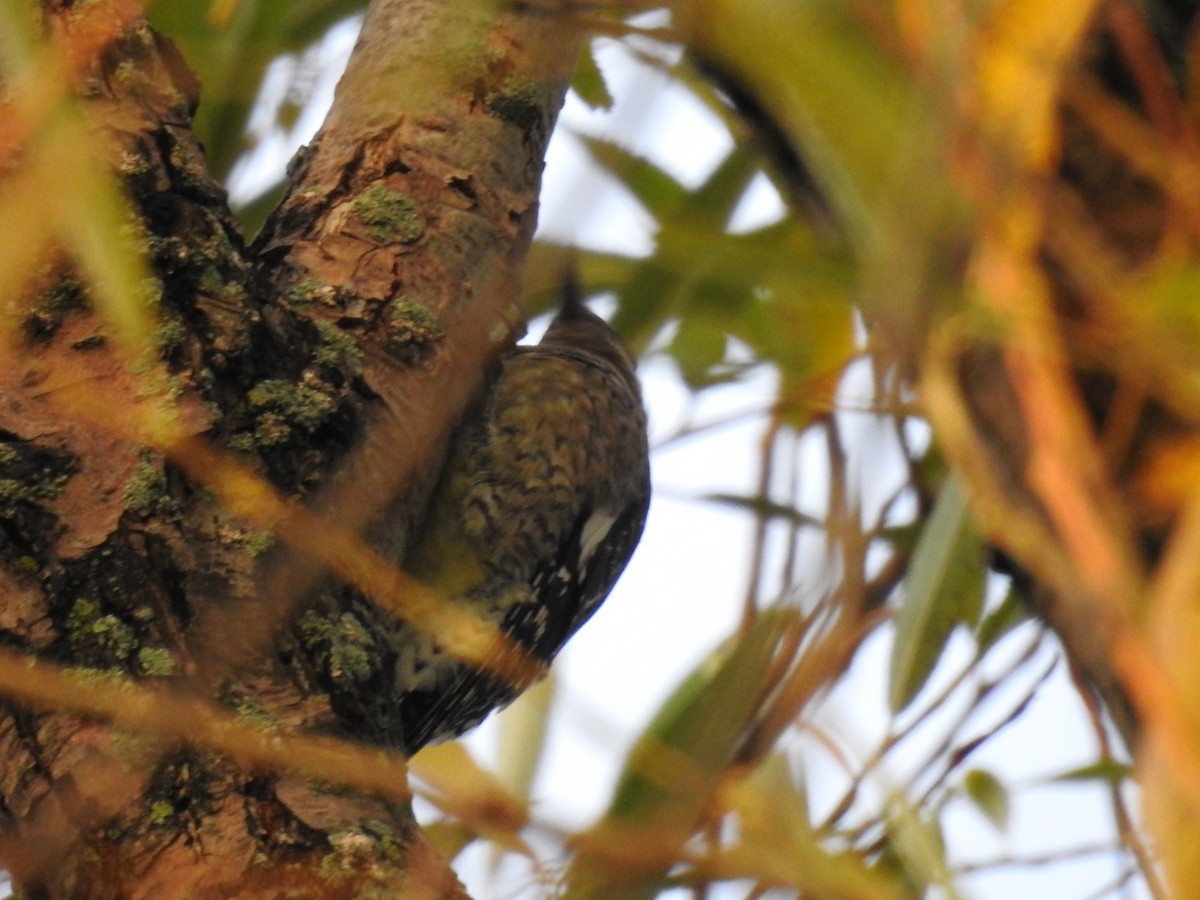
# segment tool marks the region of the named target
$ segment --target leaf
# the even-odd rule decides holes
[[[708,317],[693,315],[681,320],[680,325],[668,349],[678,364],[685,383],[694,390],[711,384],[720,379],[714,373],[724,361],[728,340],[723,324]]]
[[[625,900],[654,896],[688,837],[692,834],[752,720],[776,646],[794,621],[795,612],[786,608],[764,611],[748,634],[732,639],[708,656],[673,693],[632,749],[604,817],[576,839],[577,855],[566,875],[566,897],[575,899],[619,896]]]
[[[833,0],[704,0],[686,8],[679,22],[703,59],[743,86],[786,131],[810,165],[843,222],[866,242],[876,237],[882,205],[898,202],[901,189],[923,187],[922,208],[930,203],[927,178],[932,132],[940,119],[924,108],[924,99],[846,4]]]
[[[628,275],[619,282],[598,283],[587,276],[588,262],[580,264],[588,287],[611,287],[618,291],[618,308],[612,323],[637,351],[670,320],[680,324],[669,349],[692,388],[729,380],[735,373],[726,361],[727,338],[735,337],[749,345],[761,359],[779,364],[790,408],[803,412],[814,405],[827,410],[832,387],[846,361],[855,353],[853,299],[857,275],[845,248],[815,240],[808,226],[796,220],[785,220],[747,233],[729,234],[726,229],[733,213],[759,169],[758,157],[743,146],[732,151],[702,185],[690,192],[666,171],[613,143],[584,138],[594,159],[622,182],[655,219],[659,227],[656,252],[648,259],[626,261]]]
[[[751,182],[761,169],[759,153],[749,144],[737,144],[703,183],[694,191],[687,195],[686,200],[676,211],[677,220],[692,223],[718,233],[724,233],[733,214]]]
[[[1015,589],[1011,588],[998,607],[983,618],[976,631],[976,640],[981,655],[1016,627],[1029,619],[1029,612],[1027,606]]]
[[[410,772],[426,786],[423,796],[444,812],[470,827],[474,833],[487,838],[510,851],[529,854],[529,849],[519,833],[528,822],[528,809],[492,773],[480,767],[461,742],[453,742],[424,748],[409,761]]]
[[[1116,784],[1131,778],[1133,774],[1132,766],[1109,758],[1047,778],[1043,783],[1064,783],[1094,781],[1101,781]]]
[[[497,773],[504,784],[518,796],[528,797],[536,775],[545,744],[549,714],[554,695],[556,682],[552,671],[547,677],[521,694],[515,702],[499,716],[500,735]]]
[[[656,257],[650,260],[640,260],[619,292],[619,304],[612,320],[614,327],[628,340],[634,349],[643,348],[652,335],[657,333],[668,320],[677,314],[688,291],[684,272],[665,265]]]
[[[287,185],[286,181],[281,181],[273,187],[269,188],[245,205],[237,207],[236,213],[245,230],[246,235],[256,234],[262,227],[270,213],[279,205],[286,192]]]
[[[465,849],[480,837],[471,827],[460,821],[449,819],[444,819],[423,825],[421,829],[422,834],[444,859],[451,862]]]
[[[821,520],[802,512],[794,507],[779,503],[763,497],[743,496],[724,493],[712,493],[700,496],[704,501],[733,507],[765,518],[781,520],[792,526],[809,526],[815,528],[823,528],[825,523]]]
[[[820,261],[836,271],[808,272],[798,278],[783,267],[764,280],[769,295],[763,306],[763,330],[752,344],[759,353],[776,364],[781,373],[780,406],[793,426],[802,430],[814,416],[830,410],[843,370],[857,352],[849,268],[835,264],[827,257]],[[812,261],[814,253],[794,257]]]
[[[1009,797],[1005,787],[994,775],[982,769],[971,769],[964,777],[964,787],[966,794],[999,831],[1006,829],[1009,817]]]
[[[608,88],[602,72],[595,60],[594,45],[589,42],[582,52],[570,86],[580,100],[592,109],[611,110],[614,100]]]
[[[724,805],[738,816],[745,840],[760,840],[769,842],[772,835],[777,836],[801,834],[812,836],[813,830],[803,783],[793,780],[787,758],[777,753],[770,756],[746,778],[736,780],[722,789],[721,796]]]
[[[777,609],[762,614],[748,635],[730,640],[707,657],[666,702],[632,750],[614,793],[609,815],[621,819],[655,819],[671,801],[680,801],[690,807],[700,804],[690,788],[709,788],[729,762],[739,736],[757,705],[763,678],[770,664],[773,649],[795,616],[791,610]],[[687,772],[675,767],[673,751],[686,751]]]
[[[933,509],[917,543],[905,582],[905,596],[896,618],[896,630],[890,664],[889,703],[893,711],[900,711],[916,696],[938,662],[953,626],[961,622],[974,622],[982,602],[984,583],[982,544],[971,523],[965,495],[957,478],[951,475],[944,481]]]
[[[160,0],[147,6],[151,24],[174,40],[203,85],[203,101],[196,115],[195,130],[205,146],[210,169],[219,177],[228,172],[242,150],[246,126],[267,66],[283,54],[302,50],[323,36],[335,24],[366,7],[364,0],[242,0],[233,6],[231,16],[210,16],[211,4],[194,0]]]
[[[595,161],[619,181],[650,214],[657,219],[668,214],[687,198],[688,190],[665,170],[646,159],[635,154],[613,142],[597,138],[581,136],[582,141]]]
[[[900,868],[919,888],[919,896],[928,896],[927,887],[936,885],[942,891],[936,896],[943,896],[951,900],[961,900],[961,895],[955,887],[946,855],[945,841],[937,822],[922,819],[918,810],[902,796],[895,795],[887,808],[888,846]]]
[[[655,256],[645,260],[623,292],[613,324],[623,335],[636,336],[658,328],[667,315],[685,315],[689,308],[702,306],[726,328],[751,298],[751,291],[764,268],[750,272],[750,264],[738,255],[744,244],[726,233],[726,224],[758,169],[757,156],[743,146],[732,151],[702,185],[692,192],[685,191],[672,203],[664,196],[651,211],[660,226]],[[768,258],[767,267],[775,264]]]
[[[737,838],[732,846],[706,861],[706,875],[732,879],[751,879],[774,886],[795,888],[804,896],[836,898],[851,897],[861,900],[900,900],[908,895],[896,878],[883,871],[869,869],[861,857],[852,852],[832,852],[823,846],[811,824],[803,784],[794,780],[784,757],[777,754],[770,757],[747,778],[734,780],[723,788],[720,795],[723,807],[737,817]]]
[[[937,93],[909,72],[874,16],[863,16],[857,4],[834,0],[698,0],[675,7],[676,23],[695,57],[754,101],[804,163],[803,193],[811,193],[811,178],[858,264],[855,298],[866,313],[890,316],[889,339],[897,346],[920,342],[929,324],[922,317],[929,307],[933,285],[961,266],[962,229],[975,214],[950,178],[937,176],[947,170],[946,148],[955,144],[948,134],[957,118],[936,101]],[[945,291],[942,296],[959,303],[960,294]]]

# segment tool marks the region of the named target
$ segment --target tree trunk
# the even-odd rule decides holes
[[[55,63],[77,98],[90,140],[125,184],[152,275],[145,292],[157,318],[145,342],[102,295],[104,274],[87,254],[86,226],[72,230],[69,206],[89,199],[51,195],[29,217],[27,232],[46,239],[39,271],[8,273],[0,303],[18,312],[0,368],[0,591],[1,677],[7,697],[0,720],[0,794],[4,815],[3,863],[30,897],[354,896],[372,887],[396,896],[460,896],[461,887],[414,825],[403,776],[402,729],[395,716],[394,619],[413,610],[397,565],[457,420],[523,322],[516,276],[534,228],[543,153],[583,38],[565,16],[535,7],[400,0],[374,1],[325,127],[293,163],[290,191],[255,242],[247,246],[189,126],[199,88],[168,40],[154,33],[131,0],[81,4],[42,0],[43,25]],[[77,113],[25,93],[0,112],[1,211],[47,187],[30,173],[54,129]]]

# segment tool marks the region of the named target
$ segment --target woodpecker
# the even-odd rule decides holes
[[[626,565],[642,533],[651,494],[646,419],[633,360],[615,330],[587,308],[576,286],[567,284],[561,308],[538,345],[516,347],[501,361],[499,374],[479,406],[460,429],[405,567],[411,575],[449,602],[458,603],[499,629],[504,636],[536,661],[548,665],[608,595]],[[510,703],[529,683],[512,683],[444,653],[435,638],[412,637],[399,649],[397,671],[405,749],[410,754],[427,744],[452,739],[478,725],[489,713]]]

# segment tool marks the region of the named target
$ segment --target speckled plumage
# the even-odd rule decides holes
[[[613,329],[570,296],[539,345],[516,348],[502,363],[500,374],[476,414],[462,427],[407,568],[417,579],[494,624],[538,660],[547,664],[608,595],[640,538],[650,498],[646,422],[633,363]],[[503,682],[445,654],[430,640],[415,638],[405,645],[397,662],[406,748],[411,753],[428,743],[453,738],[478,724],[493,710],[508,704],[525,686]]]

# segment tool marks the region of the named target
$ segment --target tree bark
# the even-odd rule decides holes
[[[403,580],[394,571],[458,419],[522,324],[517,274],[534,228],[543,154],[583,37],[564,15],[531,6],[395,0],[374,1],[325,127],[292,164],[290,191],[255,242],[247,246],[189,126],[199,88],[168,40],[152,32],[134,1],[77,4],[42,0],[43,28],[96,141],[127,188],[153,272],[157,322],[149,361],[132,359],[65,238],[46,250],[39,279],[20,288],[19,320],[0,368],[0,629],[5,648],[0,745],[3,859],[20,891],[47,897],[355,896],[372,887],[404,896],[460,896],[461,886],[414,826],[400,758],[383,755],[372,781],[358,745],[401,748],[403,731],[395,716],[394,615],[409,615]],[[35,127],[0,147],[1,192],[36,150]]]

